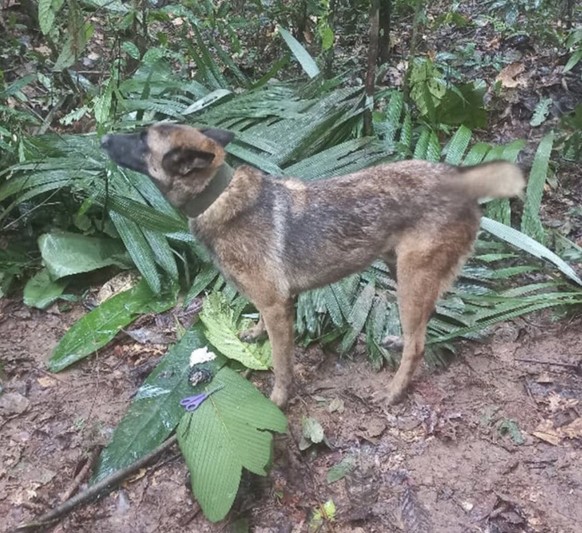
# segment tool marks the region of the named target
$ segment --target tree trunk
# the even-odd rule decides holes
[[[390,55],[390,33],[392,4],[391,0],[380,0],[379,21],[379,52],[378,63],[381,64],[387,63]]]

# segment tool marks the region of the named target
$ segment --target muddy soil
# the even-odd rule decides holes
[[[582,319],[553,323],[548,315],[503,326],[486,343],[460,345],[460,355],[446,370],[423,369],[404,404],[387,409],[372,402],[375,393],[383,389],[392,372],[373,373],[363,356],[343,360],[316,347],[297,354],[298,393],[289,409],[290,435],[277,437],[274,467],[268,478],[243,477],[239,498],[227,520],[218,524],[207,523],[190,493],[187,470],[175,446],[103,498],[71,512],[60,522],[43,530],[51,532],[147,533],[240,531],[244,523],[257,532],[345,531],[370,532],[402,531],[419,532],[578,532],[582,530]],[[127,338],[67,371],[54,376],[45,370],[46,360],[57,340],[83,311],[79,307],[65,313],[32,311],[15,301],[3,301],[0,308],[0,347],[3,369],[0,404],[0,531],[8,531],[57,505],[76,488],[74,480],[98,445],[106,442],[160,351],[143,350]],[[302,418],[315,417],[323,426],[328,443],[299,452]],[[342,479],[328,484],[328,469],[349,456],[353,469]],[[337,511],[317,529],[312,519],[315,510],[331,498]],[[254,377],[260,386],[268,387],[269,374]]]

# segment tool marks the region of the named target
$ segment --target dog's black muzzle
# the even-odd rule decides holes
[[[149,150],[147,143],[147,132],[143,132],[134,134],[110,134],[104,135],[101,139],[101,146],[107,153],[111,159],[119,165],[141,173],[148,174],[147,164],[145,158]]]

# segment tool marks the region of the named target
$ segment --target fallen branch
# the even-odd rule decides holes
[[[97,446],[88,456],[84,465],[79,472],[75,477],[71,486],[61,495],[60,500],[63,503],[71,498],[91,471],[100,453],[102,448],[101,446]]]
[[[29,530],[45,527],[70,512],[78,506],[112,489],[122,480],[145,466],[163,452],[176,443],[177,439],[175,435],[168,439],[153,451],[127,467],[114,473],[95,484],[48,512],[41,516],[35,521],[19,525],[13,532]]]
[[[582,374],[582,360],[577,363],[567,363],[551,361],[544,360],[540,360],[525,358],[516,358],[516,361],[521,362],[538,364],[542,365],[555,366],[566,368],[573,370],[577,374]]]

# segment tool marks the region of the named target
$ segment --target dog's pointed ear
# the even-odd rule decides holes
[[[235,135],[229,131],[220,129],[210,128],[205,128],[200,130],[201,133],[219,143],[223,147],[225,147],[234,139]]]
[[[178,147],[165,154],[162,160],[162,167],[169,175],[187,175],[193,171],[208,168],[211,164],[215,157],[215,154],[208,152],[190,149],[191,148]]]

